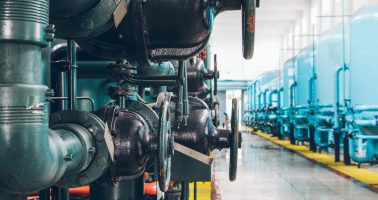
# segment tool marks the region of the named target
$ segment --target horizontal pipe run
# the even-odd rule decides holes
[[[96,110],[95,109],[95,102],[93,98],[87,97],[76,97],[77,100],[88,100],[91,104],[92,111]],[[69,99],[66,97],[49,97],[49,100],[55,101],[56,100],[60,100],[65,101]]]

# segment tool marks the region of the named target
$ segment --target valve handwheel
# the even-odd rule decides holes
[[[215,101],[217,102],[214,102],[212,107],[213,111],[212,113],[213,115],[212,117],[214,126],[217,127],[218,127],[220,123],[219,122],[219,102]]]
[[[218,90],[218,85],[219,73],[218,69],[217,54],[215,54],[214,57],[214,78],[213,76],[214,82],[214,92],[213,92],[216,97]]]
[[[174,149],[173,144],[173,137],[171,134],[171,124],[170,105],[170,101],[166,99],[162,102],[161,106],[159,122],[158,145],[158,158],[157,162],[158,166],[158,177],[159,187],[162,192],[166,192],[169,186],[171,173],[171,158],[173,154]]]
[[[239,140],[239,115],[238,100],[233,98],[232,103],[231,123],[230,143],[230,158],[229,175],[229,179],[230,181],[234,181],[236,179],[237,169],[238,156]]]
[[[254,49],[255,29],[255,12],[256,6],[255,1],[257,0],[242,0],[242,31],[243,55],[245,59],[250,59],[253,57]]]

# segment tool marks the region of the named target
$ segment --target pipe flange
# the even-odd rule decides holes
[[[75,15],[67,17],[59,17],[51,16],[50,18],[52,23],[56,25],[56,34],[58,38],[69,39],[85,39],[94,37],[99,35],[112,28],[114,25],[113,15],[117,8],[123,0],[115,0],[109,1],[105,0],[101,0],[97,5],[87,12],[83,14],[77,16]],[[128,1],[126,1],[126,6],[128,5]]]
[[[153,111],[153,109],[149,107],[145,104],[139,101],[127,100],[126,105],[126,109],[130,111],[134,112],[138,114],[145,120],[149,127],[152,132],[152,133],[156,134],[158,133],[159,123],[159,118],[155,111]]]
[[[109,88],[108,90],[108,94],[112,99],[116,99],[119,96],[129,96],[133,95],[135,91],[135,87],[133,87],[126,85],[128,86],[114,86]]]
[[[137,74],[137,68],[131,65],[131,64],[124,60],[118,60],[117,63],[113,64],[110,64],[108,67],[108,72],[112,77],[116,78],[120,77],[121,78],[124,76],[132,76]]]
[[[92,161],[90,165],[85,169],[79,173],[70,175],[64,177],[59,181],[58,185],[62,187],[77,187],[89,184],[97,179],[108,169],[110,161],[109,153],[106,145],[104,136],[105,130],[105,126],[101,119],[91,113],[83,111],[61,111],[51,115],[50,120],[50,125],[51,127],[63,124],[76,124],[83,127],[87,129],[92,136],[95,144],[95,149],[91,149],[91,151],[94,151],[94,156]]]

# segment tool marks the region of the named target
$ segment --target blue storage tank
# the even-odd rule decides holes
[[[350,150],[349,154],[354,161],[359,163],[370,162],[374,162],[374,160],[378,154],[378,128],[377,124],[378,108],[378,94],[376,91],[376,87],[378,84],[378,37],[378,4],[376,4],[371,6],[363,8],[354,14],[351,20],[350,31],[351,42],[350,45],[351,60],[350,67],[350,92],[351,104],[354,110],[354,113],[349,113],[348,118],[349,126],[355,133],[350,140]],[[355,129],[359,129],[359,131],[355,131]]]
[[[372,89],[378,85],[378,37],[378,4],[375,6],[367,7],[359,11],[352,17],[351,24],[351,53],[350,76],[350,89],[351,101],[353,105],[378,105],[378,93],[372,90]]]
[[[269,71],[262,74],[260,79],[262,86],[263,87],[261,87],[264,92],[265,89],[269,89],[269,90],[273,88],[277,88],[278,82],[278,72],[274,70],[275,71]]]
[[[344,49],[343,40],[344,38],[343,33],[343,29],[342,24],[336,27],[329,30],[325,32],[321,35],[316,47],[317,51],[317,55],[316,72],[317,76],[316,87],[316,100],[317,105],[325,105],[332,106],[335,104],[336,80],[336,71],[344,65]],[[348,57],[348,47],[346,44],[345,57],[346,58],[345,62],[349,64]],[[346,28],[345,34],[345,40],[348,40],[348,31]],[[342,102],[342,95],[340,95],[340,102]],[[343,77],[341,74],[341,78]]]
[[[284,88],[283,95],[283,101],[281,101],[282,105],[281,104],[282,108],[286,108],[290,107],[290,87],[294,82],[294,76],[295,60],[296,58],[294,57],[285,62],[284,66],[283,67],[283,90]]]
[[[269,91],[265,93],[266,97],[266,103],[270,102],[269,101],[269,95],[273,90],[277,89],[278,85],[278,72],[274,70],[275,71],[270,71],[266,72],[259,76],[260,84],[261,82],[261,93],[267,90]],[[264,105],[262,106],[266,106],[268,105]],[[264,96],[260,97],[263,98],[263,97]]]
[[[316,55],[314,46],[310,46],[306,48],[305,48],[298,53],[296,61],[297,63],[295,69],[295,76],[297,84],[295,96],[296,100],[296,105],[299,106],[307,106],[310,94],[309,89],[309,83],[310,79],[314,76],[314,63],[316,62],[316,58],[315,55]]]

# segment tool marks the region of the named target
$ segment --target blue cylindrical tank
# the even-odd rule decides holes
[[[272,90],[272,89],[276,89],[278,84],[278,72],[276,71],[270,71],[265,73],[260,76],[261,77],[260,79],[262,86],[261,88],[263,91],[267,89]]]
[[[283,96],[282,107],[285,108],[289,107],[290,105],[290,87],[294,82],[294,77],[295,59],[297,58],[292,58],[285,62],[285,63],[283,67],[283,87],[284,91],[283,92]]]
[[[309,88],[309,82],[312,77],[313,77],[314,73],[314,63],[316,62],[315,51],[314,52],[315,48],[314,46],[310,46],[306,48],[300,51],[300,52],[297,56],[295,70],[295,77],[297,82],[296,93],[295,98],[296,96],[296,105],[300,106],[304,106],[308,104],[309,96],[310,95]]]
[[[269,99],[269,95],[273,90],[277,89],[278,85],[278,72],[274,70],[275,71],[269,71],[261,75],[259,79],[261,83],[261,91],[264,91],[268,90],[267,94],[266,95],[266,102],[267,104],[270,100]],[[265,104],[264,106],[266,106]]]
[[[318,105],[335,105],[336,79],[336,71],[341,67],[343,67],[344,63],[343,27],[340,25],[325,32],[321,35],[316,48],[317,52],[316,75],[317,73],[316,88],[316,100]],[[345,45],[345,58],[345,62],[348,63],[348,47],[349,46]],[[345,30],[345,40],[347,40],[349,31]],[[340,75],[341,79],[340,79],[342,83],[343,75]],[[340,95],[340,102],[342,102],[342,95]]]
[[[378,37],[378,3],[360,10],[352,16],[350,27],[351,47],[350,51],[351,55],[350,72],[350,95],[352,105],[378,105],[378,94],[375,90],[378,84]]]
[[[377,76],[378,72],[378,41],[377,37],[378,33],[378,3],[371,6],[362,8],[352,16],[350,24],[350,62],[350,95],[351,103],[354,108],[354,112],[349,114],[347,120],[356,134],[349,138],[349,154],[353,161],[360,163],[375,163],[378,152],[378,128],[377,124],[378,106],[378,94],[376,91],[376,87],[378,84],[378,80]],[[365,153],[362,153],[362,149],[365,149]],[[357,127],[360,131],[356,131]]]

